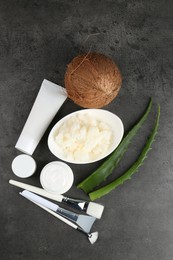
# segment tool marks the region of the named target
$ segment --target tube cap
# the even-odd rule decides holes
[[[32,155],[38,143],[39,142],[37,142],[33,139],[32,139],[28,136],[23,136],[25,135],[21,134],[15,146],[15,148],[22,152],[26,153],[30,155]]]
[[[29,177],[33,175],[36,169],[36,163],[34,159],[30,156],[25,154],[22,154],[14,158],[14,160],[12,162],[12,170],[16,176],[20,177],[21,178],[25,178]]]

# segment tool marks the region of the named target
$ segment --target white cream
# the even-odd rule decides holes
[[[68,191],[71,187],[73,183],[74,178],[73,173],[70,167],[66,164],[62,162],[58,161],[54,161],[52,162],[47,164],[42,170],[40,176],[40,181],[42,186],[47,192],[55,194],[62,194]]]
[[[47,80],[43,80],[42,84],[35,101],[30,113],[25,124],[20,136],[16,144],[15,148],[21,151],[30,155],[32,155],[36,148],[42,137],[55,115],[66,99],[67,98],[67,94],[64,88],[61,87]]]

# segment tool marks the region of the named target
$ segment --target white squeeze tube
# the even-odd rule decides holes
[[[15,148],[27,154],[32,155],[41,139],[46,130],[57,112],[67,98],[67,95],[66,90],[58,85],[51,82],[45,79],[44,79],[41,86],[37,96],[30,113],[25,124],[17,142]]]

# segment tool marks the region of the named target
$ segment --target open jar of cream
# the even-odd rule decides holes
[[[49,163],[42,169],[40,176],[40,181],[43,188],[48,192],[55,194],[62,194],[68,191],[71,187],[73,183],[74,178],[73,173],[70,167],[65,163],[58,161],[54,161]]]

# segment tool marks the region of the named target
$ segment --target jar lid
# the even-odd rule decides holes
[[[36,163],[34,159],[30,156],[25,154],[21,154],[14,158],[13,162],[12,160],[12,165],[11,165],[13,173],[17,176],[21,178],[25,178],[29,177],[33,175],[36,169]]]
[[[72,185],[74,180],[74,176],[72,171],[71,169],[66,163],[58,161],[54,161],[49,163],[42,169],[40,176],[40,181],[43,188],[48,192],[55,194],[62,194],[66,192],[70,189]]]

